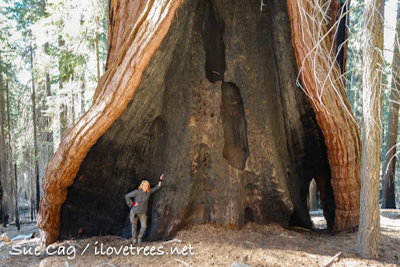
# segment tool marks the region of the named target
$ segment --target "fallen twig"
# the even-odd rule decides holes
[[[81,248],[83,247],[81,245],[77,243],[71,242],[72,243],[68,243],[68,245]]]
[[[328,262],[321,266],[322,267],[326,267],[330,265],[340,256],[342,252],[340,252],[338,253],[331,258]]]
[[[182,240],[178,239],[174,239],[167,241],[163,242],[163,244],[166,244],[175,242],[182,243]]]
[[[174,260],[179,262],[185,265],[186,266],[191,266],[189,264],[183,261],[178,259],[174,259]]]
[[[108,263],[101,263],[103,264],[96,266],[98,267],[109,266],[113,267],[117,267],[117,266],[107,262]]]

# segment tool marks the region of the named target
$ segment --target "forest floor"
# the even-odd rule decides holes
[[[400,266],[400,210],[381,212],[381,233],[379,245],[379,260],[363,259],[357,256],[355,252],[357,233],[350,233],[328,234],[321,230],[310,231],[301,228],[285,229],[277,225],[258,225],[250,222],[240,231],[227,229],[212,225],[198,225],[179,231],[172,242],[145,242],[138,246],[130,246],[129,240],[114,236],[95,237],[84,239],[72,239],[57,243],[45,250],[39,250],[39,237],[8,242],[0,241],[0,266],[61,266],[65,267],[80,266],[187,266],[231,266],[235,263],[242,263],[251,266],[323,266],[331,260],[333,256],[341,251],[341,255],[329,266]],[[13,225],[0,229],[11,238],[17,235],[38,232],[35,223],[23,224],[21,231],[17,232]],[[324,227],[324,221],[321,215],[313,215],[313,221],[317,228]]]

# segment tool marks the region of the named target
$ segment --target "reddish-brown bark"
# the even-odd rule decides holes
[[[327,30],[319,32],[320,36],[316,36],[310,29],[319,21],[323,19],[320,13],[313,12],[313,7],[311,2],[300,0],[288,0],[287,4],[292,28],[292,40],[299,69],[302,69],[301,78],[305,89],[316,113],[318,123],[323,133],[328,152],[328,159],[330,164],[336,208],[334,228],[339,231],[346,230],[353,230],[358,226],[359,212],[360,188],[361,154],[361,144],[359,128],[353,115],[345,94],[344,85],[340,77],[340,72],[334,62],[334,55],[330,38],[320,38]],[[311,16],[301,16],[299,6]],[[312,20],[313,15],[316,20]]]
[[[170,1],[116,1],[111,1],[114,16],[110,28],[111,34],[119,37],[114,39],[110,37],[110,57],[107,63],[107,71],[103,76],[97,88],[92,106],[89,110],[72,128],[67,131],[60,144],[59,148],[48,164],[43,179],[43,189],[45,193],[41,199],[38,223],[40,229],[42,245],[47,245],[57,240],[59,235],[60,215],[60,209],[67,196],[67,187],[71,185],[79,169],[81,163],[90,149],[102,134],[106,131],[125,109],[140,83],[141,77],[152,56],[160,44],[168,30],[180,0]],[[133,17],[131,11],[135,13]]]
[[[44,196],[42,198],[38,223],[41,230],[41,240],[44,246],[58,239],[60,226],[60,209],[67,196],[67,188],[73,183],[82,162],[91,148],[123,112],[132,98],[141,81],[143,73],[167,32],[181,0],[169,1],[134,1],[112,0],[110,4],[109,49],[106,72],[102,78],[96,91],[92,107],[73,128],[66,133],[55,155],[48,165],[43,181]],[[304,56],[310,51],[305,48],[313,44],[305,34],[305,40],[301,39],[302,29],[296,2],[288,1],[292,24],[293,40],[299,66],[304,59],[303,82],[313,91],[311,95],[315,103],[314,109],[325,138],[332,172],[332,182],[335,193],[336,215],[336,230],[350,229],[357,226],[358,220],[360,160],[360,138],[357,125],[352,116],[348,113],[331,87],[327,86],[320,102],[317,98],[319,88],[313,88],[314,75],[310,59]],[[278,155],[276,147],[260,147],[264,149],[253,149],[252,162],[245,163],[246,171],[254,167],[252,179],[259,178],[256,174],[261,166],[256,159],[265,157],[270,160],[259,162],[275,162],[271,159],[282,161],[282,155]],[[224,201],[212,207],[214,211],[210,221],[234,223],[239,226],[243,224],[243,215],[233,211],[243,209],[240,202],[228,217],[225,211]],[[165,206],[163,216],[169,220],[160,221],[160,229],[169,233],[184,224],[170,212],[170,208]],[[290,168],[286,170],[277,163],[277,171],[273,171],[265,180],[286,186],[286,176],[297,175],[295,167],[291,175]],[[293,210],[286,187],[277,186],[277,198],[287,206],[273,206],[277,209],[285,209],[285,221]],[[316,60],[327,68],[317,74],[318,78],[327,77],[333,78],[341,96],[344,96],[344,86],[337,81],[336,73],[331,73],[322,56]],[[237,195],[241,194],[243,186],[232,182],[239,171],[233,168],[235,175],[227,177],[227,184],[236,190]],[[243,168],[242,164],[236,164],[238,160],[234,156],[238,153],[226,151],[228,161],[239,169]],[[261,214],[253,220],[263,222],[277,214],[268,209],[272,214]],[[252,122],[250,114],[248,118],[250,133],[259,131],[260,126]],[[235,75],[231,73],[235,68],[229,65],[233,61],[228,61],[227,76],[233,79]],[[254,203],[249,197],[250,208],[266,205],[264,201],[260,204]],[[329,42],[323,41],[324,48],[329,52]],[[258,138],[249,137],[250,142],[259,142]],[[201,207],[196,204],[197,200],[192,203],[196,209]],[[234,45],[226,51],[232,53]],[[299,130],[292,133],[302,133],[300,124]],[[258,105],[248,105],[256,110]],[[197,221],[189,218],[184,222]],[[246,161],[247,151],[242,158]],[[265,155],[265,151],[269,151],[271,155]],[[189,217],[193,209],[190,205]],[[214,101],[221,101],[214,96]],[[221,206],[221,211],[215,208]],[[289,128],[295,126],[290,123]],[[289,90],[283,92],[290,94]],[[217,107],[215,115],[219,112]],[[214,198],[213,192],[209,194]],[[295,204],[300,201],[300,196]]]

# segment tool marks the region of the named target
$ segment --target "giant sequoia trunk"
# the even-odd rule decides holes
[[[153,196],[149,206],[148,239],[168,238],[185,225],[200,223],[215,223],[239,230],[247,220],[261,223],[276,222],[284,226],[296,225],[312,227],[307,207],[307,192],[312,177],[319,177],[324,200],[325,212],[329,227],[343,225],[342,229],[355,227],[354,221],[338,221],[336,199],[348,193],[349,187],[338,188],[333,192],[331,184],[331,154],[345,151],[346,140],[341,138],[341,150],[329,151],[336,148],[328,144],[328,152],[323,136],[312,107],[306,96],[296,85],[298,69],[291,39],[289,15],[284,1],[276,0],[268,2],[268,7],[260,11],[258,1],[195,0],[175,1],[130,1],[116,0],[110,2],[109,53],[106,72],[97,89],[93,106],[72,129],[67,132],[53,159],[49,162],[43,182],[44,189],[39,218],[39,224],[44,245],[59,239],[74,236],[83,231],[86,236],[105,234],[130,235],[128,211],[123,195],[137,187],[142,179],[147,179],[155,186],[161,173],[165,173],[163,188]],[[355,167],[350,165],[333,166],[332,177],[336,177],[338,173]],[[357,160],[359,147],[350,142],[349,152]],[[348,185],[360,178],[348,176]],[[353,205],[340,208],[351,209]]]
[[[325,19],[324,10],[319,7],[319,1],[305,1],[301,0],[295,1],[288,0],[288,10],[290,15],[292,28],[292,39],[295,49],[296,57],[304,87],[303,88],[314,108],[319,126],[321,127],[327,148],[329,164],[332,171],[331,178],[336,207],[335,212],[335,231],[354,230],[358,225],[360,200],[361,144],[359,128],[353,115],[345,93],[344,79],[340,78],[341,72],[337,64],[330,39],[325,36],[333,32],[334,28],[327,30],[324,26]]]

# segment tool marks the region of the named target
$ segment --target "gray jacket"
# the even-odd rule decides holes
[[[150,192],[145,192],[141,189],[137,189],[132,191],[125,195],[126,202],[133,212],[137,214],[145,214],[147,211],[148,207],[148,203],[150,195],[151,194],[157,191],[160,187],[159,188],[159,183],[156,184],[158,185],[150,189]],[[132,201],[133,201],[139,204],[136,206],[132,206]],[[134,198],[134,200],[131,199]]]

